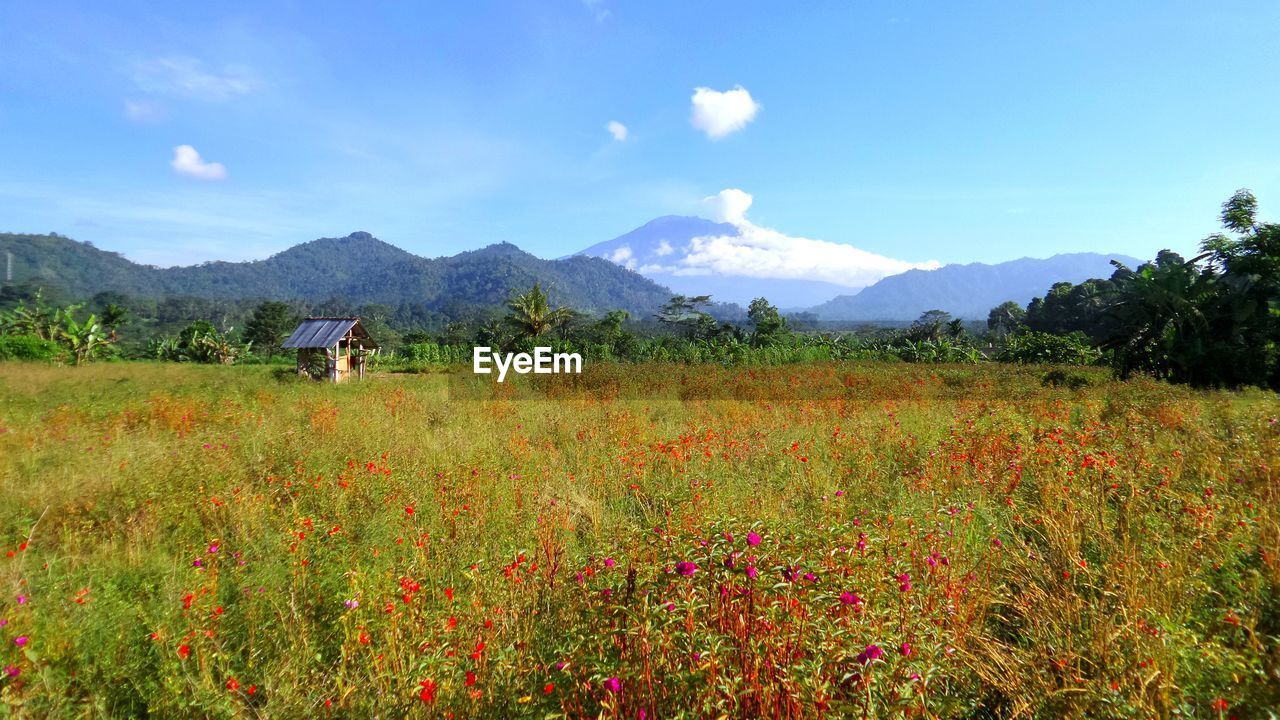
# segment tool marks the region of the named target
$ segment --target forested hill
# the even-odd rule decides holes
[[[354,305],[370,303],[423,305],[438,310],[497,305],[509,298],[513,290],[525,289],[540,281],[554,302],[585,311],[625,309],[635,314],[650,314],[671,297],[670,290],[603,259],[578,256],[557,260],[542,260],[506,242],[450,257],[430,259],[413,255],[361,231],[342,238],[325,238],[303,243],[263,260],[247,262],[214,262],[185,267],[161,268],[133,263],[124,257],[60,235],[0,234],[0,251],[13,253],[13,282],[47,287],[83,299],[108,290],[135,297],[187,296],[214,299],[270,298],[318,301],[339,298]]]

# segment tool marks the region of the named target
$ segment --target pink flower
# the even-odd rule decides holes
[[[695,563],[687,561],[682,561],[677,563],[676,564],[674,570],[677,574],[687,577],[694,575],[698,568]]]
[[[747,536],[747,541],[748,545],[753,547],[758,545],[763,541],[760,535],[753,531],[750,531]]]
[[[910,573],[902,573],[897,578],[901,592],[909,592],[912,588],[910,580]]]
[[[860,605],[863,603],[863,599],[855,593],[849,591],[845,591],[840,596],[841,603],[845,605]]]
[[[5,674],[10,677],[17,677],[21,674],[21,670],[16,666],[10,665],[5,667]]]
[[[856,657],[857,661],[865,665],[867,665],[874,661],[879,659],[883,656],[884,652],[880,647],[874,644],[870,644]]]
[[[750,579],[754,579],[758,576],[758,572],[757,568],[753,565],[749,565],[746,569],[746,574]]]
[[[211,544],[208,549],[208,554],[216,554],[219,550],[219,546],[216,544]]]
[[[26,636],[18,636],[13,642],[19,647],[25,647],[28,643],[29,638]]]
[[[614,567],[616,563],[613,558],[607,558],[603,561],[606,568],[610,568]]]
[[[611,677],[604,681],[604,685],[605,689],[612,693],[620,693],[622,686],[622,681],[617,677]]]
[[[17,603],[20,605],[25,605],[28,601],[27,596],[23,595],[18,595],[16,598]]]
[[[912,655],[912,649],[909,643],[903,642],[900,647],[901,654],[905,657]]]

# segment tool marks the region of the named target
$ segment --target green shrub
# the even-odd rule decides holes
[[[999,361],[1020,364],[1036,363],[1041,364],[1092,365],[1099,362],[1102,354],[1088,342],[1088,338],[1080,332],[1063,335],[1041,332],[1029,331],[1009,336],[998,356]]]
[[[0,360],[21,360],[54,361],[62,358],[63,350],[56,342],[33,335],[14,335],[12,336],[0,336]]]

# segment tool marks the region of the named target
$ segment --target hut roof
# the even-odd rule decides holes
[[[285,348],[296,348],[311,349],[332,347],[350,331],[355,337],[360,338],[365,347],[374,348],[378,347],[360,323],[358,317],[309,317],[302,322],[281,346]]]

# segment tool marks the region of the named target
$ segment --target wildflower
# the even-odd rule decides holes
[[[683,561],[676,563],[674,570],[677,574],[687,577],[694,575],[697,572],[698,568],[695,563],[687,561]]]
[[[238,681],[234,678],[232,678],[227,681],[226,686],[229,691],[235,691],[239,689],[240,685]]]
[[[177,653],[181,660],[185,660],[189,657],[191,653],[191,649],[189,645],[183,644],[178,647]]]
[[[811,583],[817,583],[817,577],[811,572],[806,572],[803,576],[804,580]]]
[[[19,636],[14,639],[15,644],[19,647],[24,647],[28,644],[29,638],[26,636]]]
[[[554,691],[555,687],[554,683],[549,682],[545,685],[543,689],[544,695],[550,695]]]
[[[787,566],[782,570],[782,574],[785,580],[789,582],[795,582],[798,576],[799,568],[795,566]]]
[[[855,593],[849,591],[845,591],[840,596],[841,603],[845,605],[850,605],[859,606],[863,603],[863,599]]]
[[[758,545],[763,541],[760,535],[753,531],[750,531],[747,536],[747,545],[753,547]]]
[[[754,579],[758,576],[758,572],[757,568],[753,565],[749,565],[746,569],[746,573],[749,578]]]
[[[25,605],[28,601],[27,596],[19,594],[16,598],[17,603],[20,605]]]
[[[604,681],[604,685],[605,689],[612,693],[620,693],[622,686],[622,681],[617,676],[611,677]]]
[[[436,683],[433,680],[429,679],[420,682],[421,690],[419,694],[420,700],[424,703],[430,703],[434,702],[437,689]]]
[[[903,656],[906,657],[910,656],[912,653],[912,648],[909,643],[903,642],[900,647],[900,651]]]
[[[1224,698],[1219,697],[1212,702],[1211,707],[1214,710],[1220,712],[1225,712],[1230,706]]]
[[[993,546],[998,549],[1002,547],[1002,541],[998,538],[993,538],[992,543]]]
[[[878,645],[870,644],[856,657],[857,661],[865,665],[869,664],[874,661],[879,659],[883,656],[884,652]]]
[[[8,677],[15,678],[19,676],[21,672],[20,668],[11,665],[5,667],[5,673]]]
[[[358,600],[353,599],[349,599],[344,602],[345,607],[349,609],[355,609],[359,607],[359,603]]]
[[[203,564],[201,558],[195,558],[192,563],[193,567],[198,568],[202,568]]]
[[[901,592],[909,592],[912,588],[911,581],[909,573],[902,573],[897,578]]]
[[[211,544],[208,549],[208,554],[216,554],[219,550],[219,546],[216,544]]]
[[[604,564],[606,568],[610,568],[614,567],[616,563],[614,559],[610,557],[604,560]]]
[[[465,681],[465,685],[469,687],[475,685],[477,681],[477,677],[475,672],[468,670],[466,673]]]

